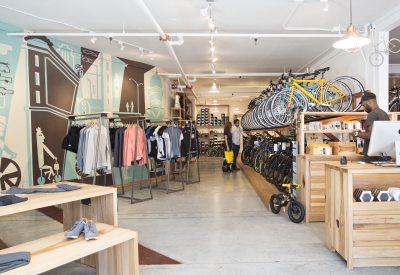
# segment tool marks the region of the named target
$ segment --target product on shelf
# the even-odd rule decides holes
[[[375,202],[376,201],[390,201],[391,199],[391,194],[390,196],[389,191],[376,188],[373,188],[371,191],[372,195],[373,194]]]
[[[400,201],[400,188],[389,188],[388,191],[391,196],[392,196],[395,201]]]
[[[371,191],[362,189],[360,188],[356,188],[353,194],[353,195],[356,200],[360,202],[370,202],[374,200],[374,196],[373,196]]]
[[[312,155],[331,155],[331,147],[327,144],[309,144],[306,149],[306,153]]]

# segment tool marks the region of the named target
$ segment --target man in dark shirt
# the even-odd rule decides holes
[[[376,95],[373,93],[365,93],[361,99],[361,103],[364,109],[368,114],[366,124],[366,128],[364,133],[359,131],[352,132],[354,137],[359,137],[364,139],[363,155],[364,155],[363,161],[367,162],[368,161],[375,161],[378,157],[374,158],[367,155],[368,151],[373,124],[374,121],[390,121],[389,117],[386,112],[380,109],[376,101]]]

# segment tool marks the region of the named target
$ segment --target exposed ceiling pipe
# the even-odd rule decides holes
[[[186,74],[187,77],[208,78],[230,78],[251,77],[255,77],[276,76],[281,76],[282,72],[280,73],[231,73],[211,74]],[[166,77],[173,78],[178,78],[183,76],[181,74],[165,73],[159,73],[159,75],[168,76]]]
[[[344,28],[336,27],[331,28],[333,29],[315,28],[310,28],[292,27],[287,27],[287,25],[289,21],[297,9],[303,2],[301,1],[295,1],[295,5],[292,11],[289,16],[286,20],[283,25],[283,29],[291,31],[327,31],[334,32],[345,31],[345,29]]]
[[[159,35],[161,40],[165,42],[168,42],[168,38],[155,19],[147,7],[142,0],[136,0],[136,2],[151,22],[157,31]],[[192,88],[192,87],[184,72],[182,67],[177,57],[171,44],[169,43],[164,43],[168,51],[176,65],[181,73],[183,79],[187,87],[191,89],[193,94],[196,99],[197,100],[198,100],[196,95]]]
[[[231,33],[227,34],[215,33],[172,33],[167,35],[170,37],[177,37],[181,39],[181,42],[177,41],[169,41],[169,44],[175,45],[179,45],[183,44],[183,37],[216,37],[214,38],[223,37],[240,37],[249,38],[253,39],[254,37],[261,38],[334,38],[341,37],[343,34],[277,34],[273,33],[269,34],[245,33]],[[41,33],[23,32],[21,33],[8,33],[8,35],[13,36],[50,36],[81,37],[90,37],[94,36],[115,37],[158,37],[161,35],[157,33]],[[303,29],[295,29],[298,30],[305,30]]]
[[[33,17],[42,20],[67,26],[81,31],[87,32],[91,35],[88,36],[95,36],[93,31],[83,28],[75,26],[74,25],[55,20],[50,19],[38,16],[19,10],[15,9],[2,5],[0,5],[1,8],[4,8],[15,12],[24,14],[24,15]],[[136,48],[144,50],[150,53],[153,52],[154,54],[154,51],[133,44],[118,40],[119,39],[113,39],[113,40]],[[106,35],[102,35],[107,38],[111,37],[113,36]],[[31,32],[29,35],[35,35],[37,34]]]

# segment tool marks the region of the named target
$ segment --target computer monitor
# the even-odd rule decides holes
[[[400,156],[396,157],[396,150],[395,142],[400,140],[400,121],[376,121],[373,123],[373,127],[370,139],[369,147],[368,152],[368,156],[380,156],[381,154],[397,158],[395,162],[400,163]]]

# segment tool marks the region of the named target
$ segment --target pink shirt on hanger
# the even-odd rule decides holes
[[[137,148],[136,159],[141,166],[147,164],[146,151],[145,145],[146,146],[144,130],[140,126],[135,126],[127,129],[124,134],[123,161],[123,166],[131,166],[134,160],[136,144],[137,142]],[[138,131],[137,136],[136,135],[136,130]]]

